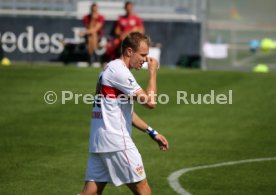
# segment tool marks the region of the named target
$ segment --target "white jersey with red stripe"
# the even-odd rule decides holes
[[[130,96],[133,96],[135,92],[141,89],[130,71],[122,60],[116,58],[116,60],[109,62],[105,68],[101,73],[98,81],[96,93],[98,97],[93,106],[90,134],[90,147],[89,149],[90,153],[96,153],[120,151],[136,147],[131,138],[132,130],[132,123],[133,103],[125,97],[121,98],[123,94]]]

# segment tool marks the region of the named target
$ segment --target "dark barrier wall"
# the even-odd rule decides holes
[[[82,27],[82,21],[75,19],[53,18],[25,17],[2,17],[0,19],[0,35],[1,47],[5,55],[12,60],[35,61],[52,61],[57,59],[59,55],[63,50],[62,40],[65,38],[71,38],[78,37],[79,27]],[[162,43],[161,56],[161,64],[176,64],[181,55],[194,56],[199,55],[200,37],[200,23],[170,22],[154,22],[146,21],[145,24],[146,32],[151,38],[154,43]],[[108,20],[105,25],[105,35],[107,36],[111,33],[114,22]]]

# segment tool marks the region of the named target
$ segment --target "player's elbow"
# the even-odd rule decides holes
[[[154,102],[147,102],[144,106],[149,109],[154,109],[156,107],[156,103]]]
[[[155,96],[151,95],[147,95],[145,92],[142,91],[138,92],[141,94],[137,94],[136,99],[139,104],[144,106],[146,108],[150,109],[154,109],[156,106],[156,100]]]

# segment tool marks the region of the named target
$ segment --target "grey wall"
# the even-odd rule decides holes
[[[64,38],[74,38],[74,33],[73,31],[74,27],[82,27],[82,21],[74,19],[54,18],[24,17],[6,17],[0,16],[0,33],[1,47],[4,52],[4,54],[12,60],[37,61],[48,61],[57,59],[62,50],[62,46],[60,42],[58,42]],[[146,32],[151,38],[154,43],[162,43],[161,58],[161,64],[175,64],[181,55],[199,55],[200,37],[200,24],[196,23],[172,22],[154,22],[146,21],[145,24]],[[111,31],[114,22],[108,20],[105,25],[105,34],[108,35]]]

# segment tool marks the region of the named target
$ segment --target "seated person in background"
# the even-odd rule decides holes
[[[83,23],[86,29],[86,31],[80,33],[80,36],[86,38],[88,52],[90,56],[90,63],[92,63],[92,60],[94,52],[98,47],[99,40],[103,37],[104,33],[103,28],[105,20],[104,16],[98,13],[98,7],[96,3],[93,3],[90,8],[90,13],[87,15],[83,17]]]
[[[139,32],[143,34],[144,34],[144,25],[142,20],[139,16],[135,15],[133,11],[134,5],[132,2],[128,1],[127,1],[124,8],[126,12],[127,13],[123,16],[119,16],[115,30],[115,35],[119,37],[121,41],[130,33],[133,32]]]
[[[108,60],[112,60],[120,56],[120,50],[119,48],[122,41],[129,33],[134,32],[139,32],[143,34],[144,34],[145,31],[144,26],[142,19],[133,12],[134,5],[131,1],[127,1],[124,6],[125,11],[125,15],[121,16],[118,17],[114,32],[116,38],[110,42],[108,43],[106,55]]]

